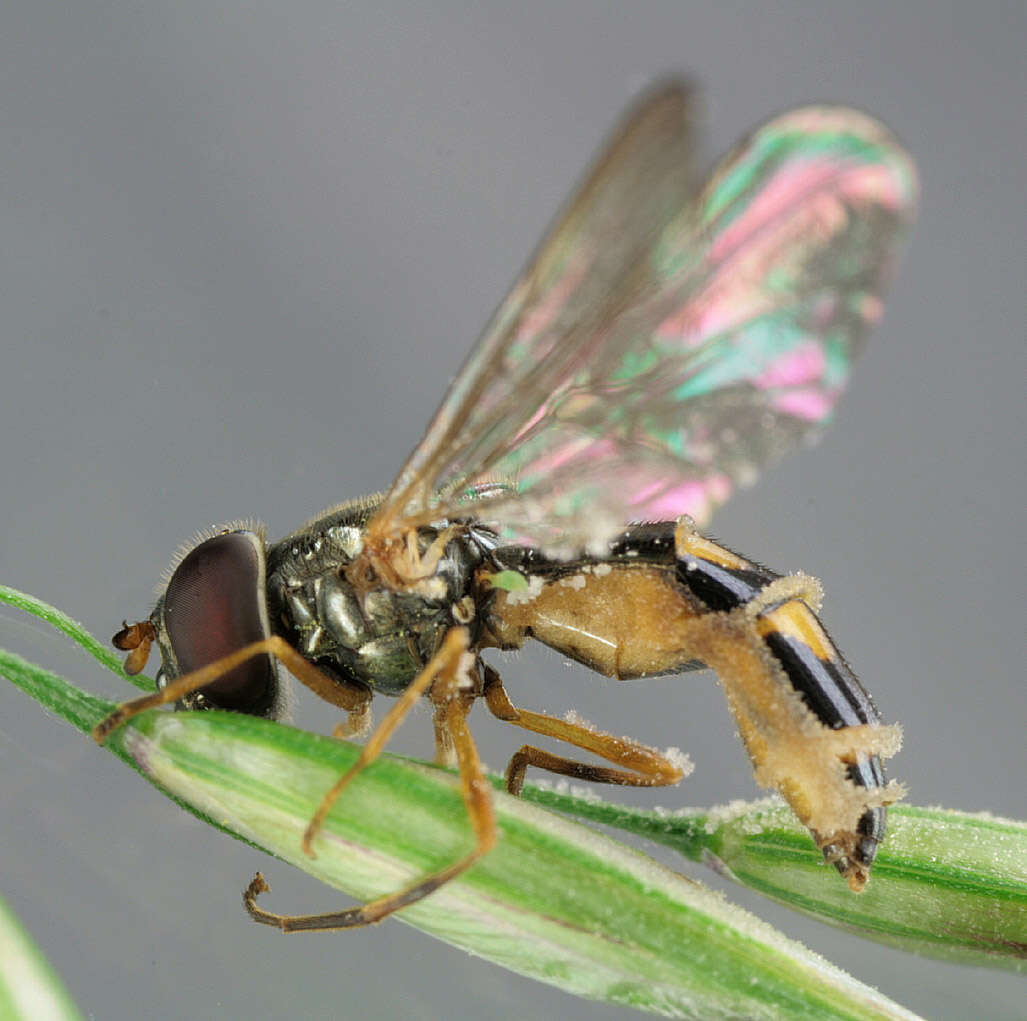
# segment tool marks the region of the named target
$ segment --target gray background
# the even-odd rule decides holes
[[[174,2],[22,3],[6,7],[0,37],[0,485],[3,493],[0,579],[56,602],[101,636],[149,611],[152,587],[177,544],[203,525],[256,514],[279,535],[326,505],[388,484],[481,326],[620,109],[657,72],[690,70],[705,84],[711,158],[764,117],[807,100],[840,100],[873,110],[905,138],[923,170],[921,222],[881,328],[824,443],[773,472],[719,513],[715,532],[731,545],[782,570],[807,569],[826,583],[826,620],[887,716],[906,724],[906,748],[892,766],[919,802],[1025,816],[1022,586],[1025,172],[1023,3],[780,3],[774,6],[699,3],[391,5]],[[0,843],[0,890],[37,937],[85,1010],[99,1017],[622,1017],[621,1009],[581,1002],[435,943],[395,920],[363,933],[283,938],[244,919],[238,893],[256,867],[267,867],[278,908],[321,910],[343,898],[193,821],[106,755],[9,688],[0,685],[0,766],[5,823]],[[640,803],[709,804],[756,793],[714,679],[696,675],[617,687],[541,653],[505,667],[510,691],[522,705],[583,715],[657,745],[681,744],[699,767],[680,790],[637,796]],[[916,1010],[935,1018],[1022,1017],[1023,980],[920,960],[837,933],[740,893],[730,895]],[[46,634],[5,614],[3,641],[111,696],[125,693]],[[476,712],[475,728],[488,761],[498,769],[520,738]],[[398,750],[429,755],[431,726],[421,710],[394,744]],[[308,696],[299,720],[327,733],[335,718]]]

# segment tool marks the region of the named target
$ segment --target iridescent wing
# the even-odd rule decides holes
[[[601,549],[629,521],[667,519],[688,512],[701,524],[735,486],[812,434],[828,419],[866,334],[878,318],[901,234],[913,217],[917,188],[914,164],[885,127],[855,110],[817,106],[785,114],[762,126],[721,162],[703,189],[689,188],[691,102],[687,88],[671,83],[643,100],[622,127],[487,328],[371,525],[395,535],[410,523],[471,514],[495,527],[504,541],[533,544],[556,556]]]

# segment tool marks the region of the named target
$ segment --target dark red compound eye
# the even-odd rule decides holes
[[[220,534],[199,544],[178,565],[167,588],[163,604],[163,622],[179,676],[209,664],[226,655],[270,635],[265,602],[265,566],[263,542],[254,532],[243,531]],[[277,686],[276,671],[270,656],[262,654],[232,669],[201,690],[209,706],[265,716],[275,701]]]

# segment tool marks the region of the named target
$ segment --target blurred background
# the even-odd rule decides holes
[[[875,112],[906,141],[925,182],[921,219],[887,309],[831,430],[818,447],[786,462],[719,512],[713,534],[781,571],[804,569],[825,582],[827,624],[888,718],[906,725],[906,747],[891,765],[918,803],[1026,815],[1023,662],[1025,143],[1023,108],[1027,13],[1022,3],[799,3],[710,5],[690,2],[413,4],[176,2],[14,3],[0,39],[0,309],[0,580],[56,603],[102,637],[150,611],[153,587],[178,544],[204,525],[257,515],[279,536],[329,504],[386,486],[426,424],[452,374],[619,112],[659,72],[686,70],[704,85],[710,161],[766,116],[811,100],[841,101]],[[186,816],[104,752],[0,683],[1,892],[35,935],[85,1012],[101,1017],[623,1018],[628,1011],[576,1000],[448,948],[394,920],[362,933],[285,938],[244,918],[238,894],[258,866],[267,870],[278,910],[327,910],[345,899]],[[542,650],[500,665],[517,703],[559,714],[572,707],[605,728],[688,750],[698,768],[679,790],[635,794],[637,804],[708,805],[758,793],[713,676],[696,674],[631,684],[600,680]],[[1023,979],[906,957],[730,890],[734,898],[914,1010],[933,1018],[1022,1018]],[[46,631],[3,612],[1,642],[113,698],[130,694]],[[522,738],[477,710],[473,721],[486,761],[499,770]],[[432,727],[422,708],[393,743],[397,751],[430,756]],[[298,722],[329,733],[335,712],[304,695]]]

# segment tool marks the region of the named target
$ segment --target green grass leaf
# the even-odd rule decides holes
[[[62,983],[27,931],[4,901],[0,899],[0,1017],[9,1021],[82,1021],[82,1016],[70,998]]]
[[[637,810],[598,802],[594,797],[528,789],[523,796],[542,805],[621,829],[676,849],[688,859],[704,863],[734,881],[801,912],[873,940],[942,960],[1021,971],[1027,969],[1027,823],[976,813],[899,804],[889,809],[887,838],[880,849],[867,890],[854,897],[825,863],[794,815],[778,797],[710,810],[696,809],[673,812]]]
[[[500,845],[474,868],[397,917],[458,947],[574,993],[676,1018],[909,1018],[914,1016],[720,896],[600,834],[528,802],[497,793]],[[149,712],[113,734],[106,746],[183,806],[215,825],[361,900],[389,892],[461,855],[471,846],[470,828],[454,776],[445,770],[386,755],[362,773],[329,815],[312,860],[300,851],[300,835],[324,792],[357,757],[358,747],[267,721],[226,713]],[[742,812],[655,816],[631,827],[796,906],[825,917],[831,914],[818,882],[829,878],[848,914],[837,922],[869,933],[877,923],[864,917],[867,894],[857,898],[821,865],[811,844],[779,811],[762,808],[759,821]],[[0,651],[0,673],[81,731],[88,732],[113,706],[11,653]],[[102,647],[61,614],[28,597],[0,587],[0,599],[57,624],[95,658],[120,674]],[[928,853],[919,846],[905,882],[927,905],[937,896],[938,876],[918,871]],[[595,800],[534,791],[528,796],[586,816],[598,805]],[[920,833],[946,855],[957,836],[942,848],[935,818]],[[895,931],[887,938],[920,950],[925,937]],[[1016,935],[1011,913],[1003,916],[1002,940]],[[278,909],[273,893],[266,896],[267,908]],[[870,889],[885,885],[876,872]],[[638,815],[608,806],[625,818]]]

